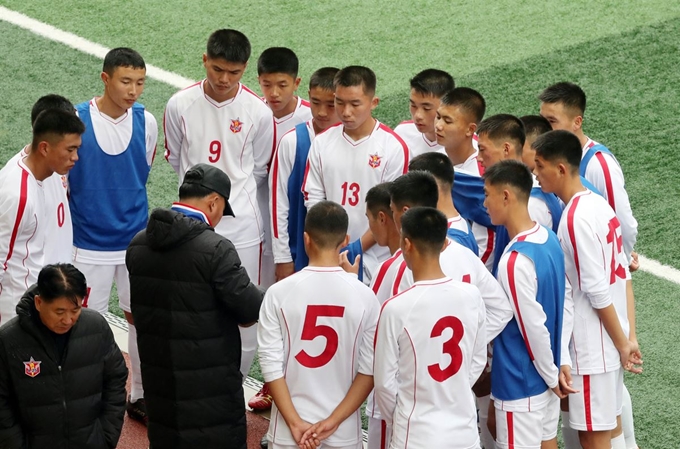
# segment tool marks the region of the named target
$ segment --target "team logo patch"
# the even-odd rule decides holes
[[[381,161],[382,157],[380,156],[376,153],[377,154],[369,155],[369,161],[368,163],[371,168],[377,168],[381,165]]]
[[[28,376],[33,378],[40,374],[40,367],[41,361],[35,361],[31,356],[30,361],[26,362],[23,362],[25,366],[25,374]]]
[[[231,129],[232,133],[237,133],[241,131],[242,129],[243,121],[242,123],[238,117],[236,120],[231,119],[230,131]]]
[[[68,184],[67,177],[64,175],[62,175],[61,178],[62,184],[65,189],[68,189]]]

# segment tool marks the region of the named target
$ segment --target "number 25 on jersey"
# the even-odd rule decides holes
[[[337,331],[328,325],[321,325],[317,323],[319,317],[343,318],[346,307],[331,305],[308,305],[307,308],[301,336],[301,340],[306,341],[311,341],[318,337],[325,337],[326,343],[323,350],[318,356],[311,356],[304,349],[296,354],[295,359],[302,365],[308,368],[320,368],[330,362],[337,351],[338,347],[339,339]]]

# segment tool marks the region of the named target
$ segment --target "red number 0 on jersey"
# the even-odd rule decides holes
[[[326,338],[326,345],[323,351],[317,356],[310,356],[306,351],[302,350],[295,356],[296,360],[302,365],[308,368],[319,368],[327,364],[333,357],[337,351],[338,345],[338,334],[332,327],[325,325],[318,325],[317,321],[319,317],[336,317],[340,318],[344,316],[345,307],[341,306],[325,305],[309,305],[307,308],[302,332],[301,339],[310,341],[319,336]]]
[[[214,163],[218,162],[221,156],[221,142],[217,140],[215,140],[210,142],[209,149],[210,155],[208,159],[210,163]]]
[[[351,183],[346,182],[342,184],[343,194],[341,205],[349,204],[351,206],[357,206],[359,202],[360,185],[357,182]]]
[[[464,329],[460,320],[453,316],[445,316],[436,322],[431,332],[430,338],[435,338],[441,336],[444,330],[448,328],[453,329],[453,336],[443,344],[443,353],[451,356],[451,363],[446,367],[442,369],[439,364],[433,364],[428,366],[428,372],[433,379],[438,382],[443,382],[457,373],[462,365],[463,357],[462,351],[459,344],[464,334]]]

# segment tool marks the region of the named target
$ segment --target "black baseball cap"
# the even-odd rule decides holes
[[[218,168],[204,163],[200,163],[187,170],[182,184],[197,184],[224,197],[225,201],[225,206],[223,216],[234,216],[233,211],[228,201],[231,188],[231,183],[228,175]]]

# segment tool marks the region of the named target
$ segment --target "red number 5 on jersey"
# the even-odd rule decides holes
[[[302,365],[308,368],[319,368],[327,364],[333,357],[337,351],[338,345],[338,334],[332,327],[325,325],[318,325],[317,321],[319,317],[336,317],[340,318],[344,316],[345,307],[341,306],[325,305],[309,305],[307,308],[301,338],[303,340],[311,341],[320,335],[326,339],[326,345],[323,351],[317,356],[310,356],[306,351],[302,350],[295,356],[296,360]]]
[[[444,343],[442,349],[444,354],[449,354],[451,358],[451,362],[446,368],[442,369],[439,364],[433,364],[428,366],[428,372],[433,379],[438,382],[443,382],[457,373],[462,365],[463,357],[462,351],[459,344],[464,334],[464,329],[460,320],[453,316],[445,316],[436,322],[431,332],[430,338],[435,338],[441,336],[444,330],[450,328],[453,332],[451,338]]]

